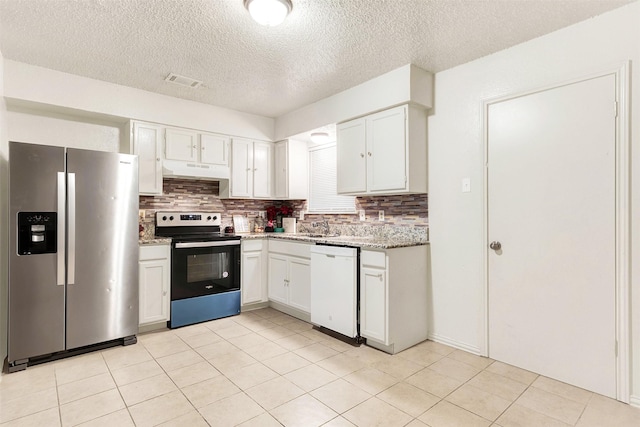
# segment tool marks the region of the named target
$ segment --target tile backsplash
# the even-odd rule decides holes
[[[232,225],[232,215],[245,215],[251,220],[257,217],[260,211],[264,211],[270,206],[288,204],[293,208],[295,217],[299,217],[299,211],[306,209],[306,200],[283,201],[247,199],[220,199],[219,194],[219,183],[215,181],[180,179],[163,179],[163,194],[158,196],[140,196],[140,209],[145,210],[145,217],[141,224],[145,227],[144,238],[151,238],[154,233],[155,212],[160,211],[209,211],[222,213],[222,226]],[[425,193],[412,195],[356,197],[356,210],[365,209],[365,221],[360,221],[358,213],[354,214],[305,214],[304,220],[298,220],[299,229],[311,230],[314,223],[326,221],[332,230],[344,234],[379,234],[398,233],[397,227],[408,228],[415,228],[412,232],[426,235],[428,231],[428,197]],[[385,221],[378,221],[379,210],[384,210]]]

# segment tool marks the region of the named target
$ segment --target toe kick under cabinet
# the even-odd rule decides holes
[[[427,339],[428,327],[428,295],[429,245],[381,250],[363,249],[361,253],[360,296],[360,335],[366,339],[367,345],[377,348],[388,353],[395,354]]]

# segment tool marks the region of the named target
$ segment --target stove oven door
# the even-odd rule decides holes
[[[226,240],[224,241],[183,242],[175,242],[172,254],[172,264],[171,297],[172,301],[195,297],[228,292],[240,289],[240,240]]]

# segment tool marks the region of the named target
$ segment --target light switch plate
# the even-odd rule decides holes
[[[359,219],[360,221],[364,221],[366,220],[366,216],[365,211],[366,210],[362,209],[360,210],[359,211]]]
[[[300,220],[304,220],[304,212],[302,209],[299,213],[299,218]]]
[[[463,178],[462,181],[462,192],[465,193],[471,192],[470,179],[471,178]]]
[[[384,221],[385,217],[384,212],[384,210],[380,210],[379,213],[379,218],[378,216],[379,221]]]

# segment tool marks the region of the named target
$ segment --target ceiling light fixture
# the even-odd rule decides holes
[[[249,12],[253,19],[261,25],[270,26],[276,26],[283,22],[286,17],[291,11],[293,6],[291,0],[244,0],[244,6]]]
[[[312,132],[310,136],[311,139],[313,143],[320,144],[328,142],[329,142],[329,134],[326,132]]]

